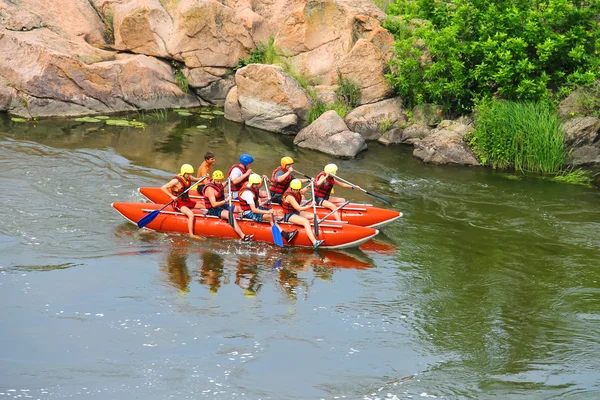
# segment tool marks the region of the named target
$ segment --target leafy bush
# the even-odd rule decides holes
[[[390,62],[391,73],[387,75],[390,83],[409,106],[425,102],[443,105],[446,111],[469,112],[478,100],[495,97],[515,101],[557,100],[579,85],[588,85],[600,76],[599,40],[600,28],[596,18],[600,13],[600,1],[564,0],[511,0],[499,1],[477,0],[397,0],[387,8],[390,16],[384,24],[396,37],[395,56]]]
[[[176,79],[178,85],[184,93],[189,93],[189,86],[187,78],[184,74],[181,69],[181,64],[174,60],[171,62],[174,69],[173,72],[174,76]]]
[[[344,78],[338,71],[338,88],[336,91],[336,99],[330,103],[325,103],[322,99],[318,98],[317,92],[313,90],[309,90],[309,94],[311,97],[312,106],[308,114],[308,123],[311,123],[327,111],[331,110],[335,110],[342,119],[353,109],[357,107],[360,103],[360,88],[354,81],[349,78]]]
[[[565,161],[564,135],[554,106],[545,102],[513,102],[492,100],[478,105],[475,115],[475,132],[469,137],[469,142],[474,152],[480,159],[482,164],[490,165],[494,168],[513,168],[518,171],[553,172],[559,171]]]
[[[339,71],[337,71],[338,79],[338,88],[336,91],[336,96],[337,100],[343,103],[348,105],[349,107],[354,108],[360,105],[360,87],[353,80],[349,78],[343,77]]]

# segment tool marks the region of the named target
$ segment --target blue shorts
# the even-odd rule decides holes
[[[284,222],[289,222],[289,218],[293,215],[300,215],[300,212],[296,211],[291,211],[293,212],[287,213],[284,216]]]
[[[221,216],[222,212],[228,210],[229,208],[229,206],[225,207],[217,207],[211,208],[207,210],[207,215],[221,218]]]
[[[246,218],[251,219],[257,222],[262,222],[263,220],[263,215],[265,214],[255,214],[250,210],[242,213],[242,217]],[[261,206],[257,207],[261,210],[269,210],[265,207]]]
[[[328,200],[328,198],[316,197],[316,205],[321,206],[323,202],[323,201]]]

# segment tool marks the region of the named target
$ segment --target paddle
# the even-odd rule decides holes
[[[232,206],[232,202],[231,197],[232,197],[231,186],[231,180],[228,180],[229,203],[228,218],[228,224],[232,227],[234,228],[234,219]]]
[[[311,180],[311,187],[313,202],[313,207],[314,231],[315,237],[319,237],[318,221],[317,217],[316,206],[316,200],[314,188],[314,183],[312,179]]]
[[[270,224],[271,222],[271,231],[273,239],[275,244],[280,247],[284,247],[284,245],[281,230],[275,221],[275,216],[276,215],[272,214]],[[267,194],[269,204],[271,201],[270,191],[267,183],[266,178],[263,177],[263,181]],[[272,209],[272,202],[271,207]]]
[[[180,197],[182,196],[205,179],[205,176],[200,179],[193,184],[186,190],[161,208],[150,213],[138,221],[137,224],[138,228],[143,228],[154,220],[160,213],[163,210],[170,205]]]
[[[345,202],[336,208],[325,216],[319,220],[319,223],[321,223],[328,217],[340,209],[344,207],[350,203],[350,201],[347,201]]]
[[[366,190],[362,188],[359,188],[359,190],[367,194],[372,196],[377,199],[389,205],[392,205],[392,203],[379,195],[373,193]],[[337,176],[333,177],[338,180],[354,187],[357,186],[346,180]],[[295,171],[309,179],[311,179],[311,177],[299,171],[295,170],[293,171]]]

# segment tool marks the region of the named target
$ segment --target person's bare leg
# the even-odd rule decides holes
[[[234,225],[233,228],[240,238],[244,238],[245,234],[244,233],[239,226],[236,219],[234,218],[233,217],[233,221]],[[228,210],[224,210],[221,214],[221,218],[225,220],[228,220],[229,216],[229,212]]]
[[[306,232],[309,239],[313,245],[316,243],[316,239],[313,233],[309,222],[308,219],[298,215],[293,215],[289,217],[289,222],[291,222],[297,225],[303,226]]]
[[[332,211],[336,209],[337,207],[337,205],[327,200],[322,200],[324,201],[320,204],[323,206],[327,208]],[[341,221],[341,218],[338,211],[337,210],[332,214],[337,221]]]
[[[188,217],[188,225],[189,235],[194,238],[199,237],[194,234],[194,220],[195,216],[193,212],[186,206],[184,206],[180,208],[181,212],[184,214]]]

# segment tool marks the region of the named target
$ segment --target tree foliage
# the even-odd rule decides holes
[[[391,61],[388,79],[397,92],[410,105],[429,102],[443,105],[447,111],[469,112],[477,101],[494,97],[516,101],[559,100],[578,85],[589,85],[600,76],[600,28],[599,24],[600,4],[599,0],[413,0],[396,0],[388,9],[388,18],[384,26],[396,36],[395,55]]]

